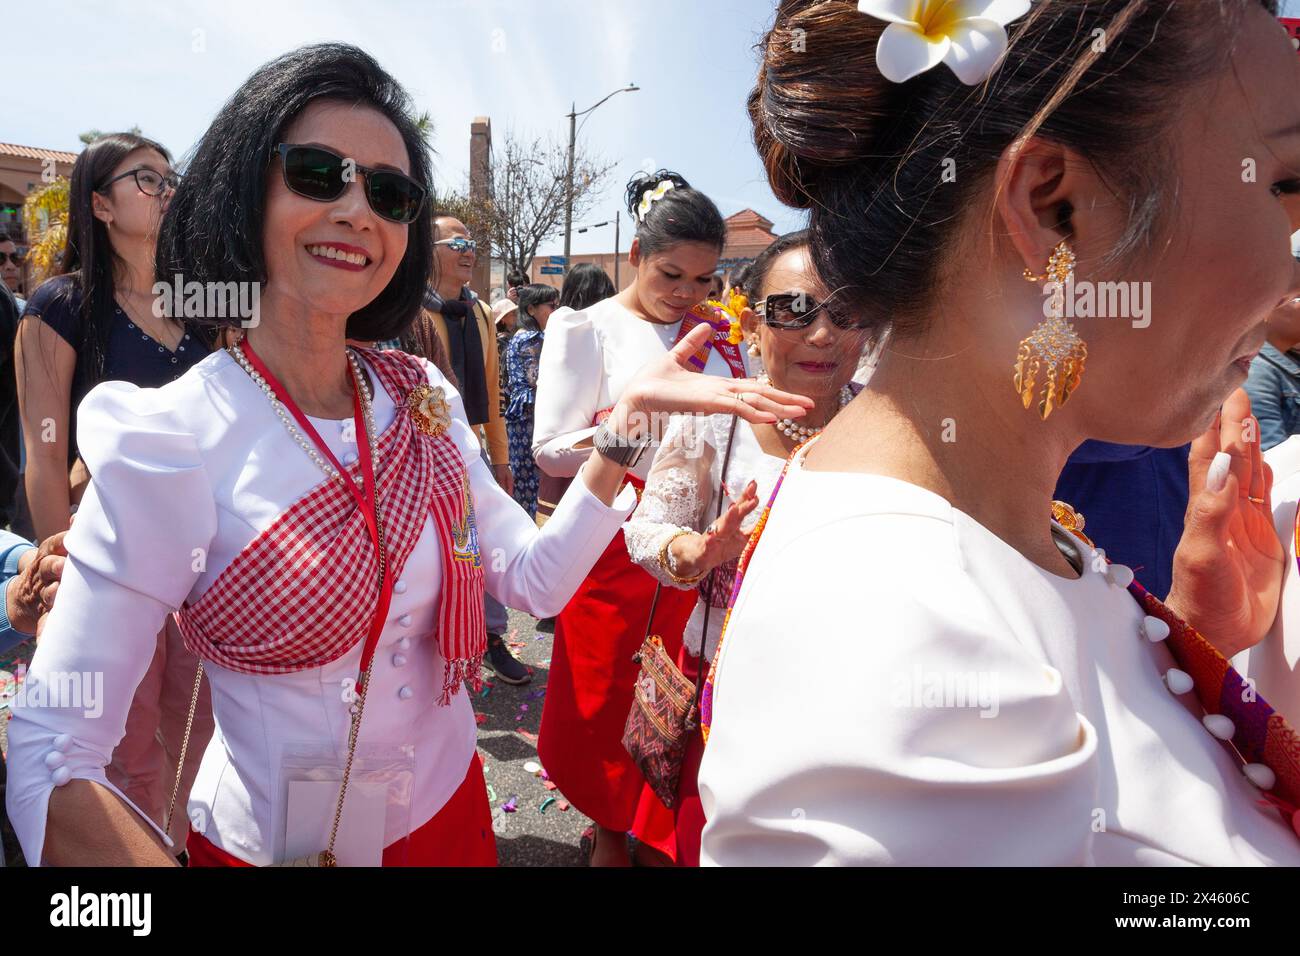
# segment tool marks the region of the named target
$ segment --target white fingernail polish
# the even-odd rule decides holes
[[[1231,465],[1231,457],[1228,453],[1220,451],[1214,457],[1207,471],[1206,478],[1206,488],[1213,493],[1218,493],[1224,489]]]

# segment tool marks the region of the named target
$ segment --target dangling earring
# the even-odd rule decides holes
[[[1042,322],[1020,343],[1013,382],[1025,408],[1029,408],[1033,400],[1040,371],[1046,366],[1046,380],[1043,394],[1038,405],[1039,415],[1044,421],[1054,409],[1064,405],[1079,384],[1087,356],[1087,347],[1063,316],[1067,284],[1072,290],[1075,256],[1064,239],[1055,248],[1049,260],[1046,273],[1036,276],[1025,268],[1024,277],[1030,281],[1048,280],[1056,285],[1051,294],[1052,315]]]
[[[747,350],[748,354],[751,358],[757,358],[761,357],[761,353],[758,336],[754,335],[751,339]]]

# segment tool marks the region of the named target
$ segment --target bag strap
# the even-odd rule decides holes
[[[690,706],[687,713],[687,729],[693,731],[697,725],[696,715],[698,714],[699,699],[705,680],[704,666],[706,658],[708,631],[712,605],[706,592],[702,592],[705,598],[705,605],[699,659],[700,665]],[[726,493],[726,480],[739,416],[733,416],[728,435],[727,447],[724,455],[719,484],[715,521],[721,517]],[[717,571],[716,567],[710,573],[709,578]]]

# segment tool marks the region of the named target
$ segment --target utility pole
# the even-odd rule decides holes
[[[586,116],[619,92],[637,92],[640,88],[633,83],[627,86],[614,91],[606,96],[591,107],[581,112],[576,111],[576,102],[571,102],[571,111],[568,115],[569,123],[569,134],[565,199],[564,268],[567,274],[571,248],[572,212],[574,193],[575,153],[576,135],[577,129],[576,120],[578,116]]]

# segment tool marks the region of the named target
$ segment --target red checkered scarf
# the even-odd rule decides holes
[[[197,601],[178,610],[177,619],[187,647],[203,658],[245,674],[282,674],[320,667],[345,655],[366,637],[379,599],[378,562],[362,511],[339,480],[327,479],[283,513],[249,543]],[[446,665],[441,703],[447,704],[463,679],[477,683],[486,640],[483,604],[484,576],[468,475],[461,452],[448,435],[428,436],[415,427],[406,405],[407,394],[428,380],[422,362],[401,352],[364,350],[365,359],[398,407],[394,421],[378,440],[379,463],[376,481],[384,524],[388,575],[398,578],[431,513],[442,545],[442,590],[438,613],[439,643]],[[360,473],[360,462],[345,470],[355,480]]]

